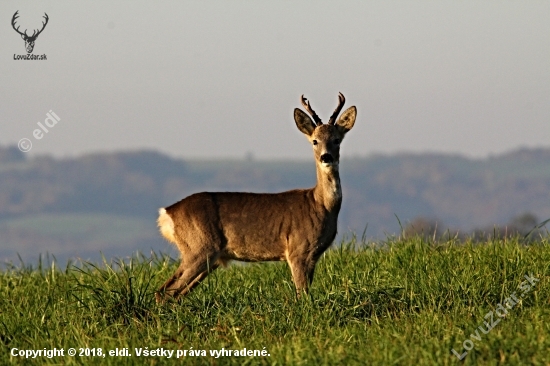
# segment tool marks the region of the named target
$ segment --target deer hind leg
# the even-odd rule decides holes
[[[155,295],[157,303],[163,302],[167,297],[172,296],[176,298],[184,296],[194,288],[211,272],[218,268],[219,264],[216,263],[210,264],[210,261],[196,260],[192,262],[182,261],[182,262],[176,271],[159,289]]]

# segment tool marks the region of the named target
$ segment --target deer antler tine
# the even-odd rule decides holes
[[[17,26],[17,29],[16,26],[16,20],[19,18],[18,11],[16,11],[12,18],[12,26],[15,31],[22,35],[24,34],[19,31],[20,26]]]
[[[46,25],[47,25],[49,18],[47,14],[48,13],[43,13],[46,15],[42,17],[45,18],[45,22],[43,22],[43,26],[41,30],[40,29],[36,35],[37,36],[44,30]],[[34,33],[33,36],[34,38]]]
[[[323,124],[320,118],[311,107],[309,101],[302,94],[301,98],[301,102],[303,106],[306,110],[312,117],[317,125],[321,125]]]
[[[345,103],[345,98],[344,96],[340,91],[338,97],[339,100],[338,105],[330,118],[328,124],[334,125],[336,122],[336,120]]]

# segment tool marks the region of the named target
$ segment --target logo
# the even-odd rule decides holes
[[[45,22],[42,22],[42,29],[39,30],[37,29],[34,30],[32,35],[30,37],[27,33],[27,29],[23,32],[19,31],[19,25],[16,29],[16,21],[18,17],[19,19],[18,11],[16,11],[12,18],[12,26],[15,31],[21,35],[21,37],[25,42],[25,47],[28,54],[32,53],[37,38],[45,28],[47,24],[49,19],[48,14],[44,13]]]

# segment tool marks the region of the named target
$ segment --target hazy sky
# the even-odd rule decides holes
[[[311,158],[311,148],[294,125],[292,115],[302,93],[325,121],[335,107],[339,90],[347,97],[346,106],[357,105],[359,118],[342,147],[345,156],[412,151],[435,151],[481,157],[521,147],[550,146],[550,1],[246,1],[64,1],[17,2],[0,1],[0,145],[15,144],[24,136],[34,143],[30,154],[52,153],[58,156],[72,156],[94,151],[108,151],[144,148],[156,149],[176,157],[242,157],[250,151],[258,158]],[[35,43],[34,55],[47,54],[47,61],[14,61],[14,55],[26,54],[23,40],[11,27],[11,18],[18,9],[21,28],[39,28],[45,11],[50,21]],[[40,141],[31,134],[52,109],[61,119]]]

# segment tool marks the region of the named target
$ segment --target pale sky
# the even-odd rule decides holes
[[[359,118],[342,147],[343,156],[366,156],[373,153],[426,152],[457,153],[472,157],[483,157],[522,147],[550,147],[550,1],[117,1],[0,1],[0,145],[15,144],[22,138],[29,138],[33,145],[30,155],[76,156],[90,152],[149,148],[183,158],[244,157],[247,151],[262,159],[283,158],[311,159],[311,148],[295,126],[292,116],[303,93],[325,122],[336,105],[339,90],[347,97],[346,106],[357,105]],[[36,41],[34,55],[47,54],[47,61],[14,60],[14,55],[26,54],[23,39],[12,29],[11,18],[18,9],[21,28],[40,28],[44,11],[50,20]],[[51,109],[61,120],[37,141],[33,132]]]

